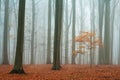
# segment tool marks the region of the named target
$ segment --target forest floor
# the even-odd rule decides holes
[[[89,65],[60,65],[62,66],[61,70],[56,70],[58,71],[52,70],[51,71],[52,65],[24,65],[24,69],[26,73],[27,74],[19,74],[21,75],[15,74],[7,74],[12,70],[13,66],[9,65],[0,65],[0,80],[120,80],[120,65],[99,65],[90,67]]]

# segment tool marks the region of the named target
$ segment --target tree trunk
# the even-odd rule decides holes
[[[114,27],[115,17],[115,13],[117,4],[116,3],[115,5],[116,1],[114,1],[114,5],[111,12],[112,12],[111,15],[111,23],[110,21],[111,25],[110,23],[111,26],[110,31],[111,35],[110,33],[111,37],[110,35],[110,44],[111,42],[110,49],[110,53],[111,51],[110,56],[110,64],[112,64],[113,58],[112,60],[113,56],[113,47],[114,41],[113,43],[114,33]]]
[[[69,29],[68,16],[68,0],[66,0],[66,13],[65,17],[66,15],[66,20],[65,33],[65,64],[68,64],[68,37],[69,39],[68,35]]]
[[[0,1],[0,24],[1,22],[1,3],[2,5],[1,0]],[[3,51],[1,50],[2,48],[2,44],[1,43],[2,43],[0,38],[0,50]]]
[[[51,64],[51,0],[49,0],[48,3],[48,33],[47,46],[47,64]]]
[[[76,4],[76,0],[72,0],[72,4],[73,14],[73,19],[72,23],[73,21],[72,26],[72,51],[75,51],[75,43],[73,39],[75,38],[75,28],[76,22],[75,24],[76,20],[76,6],[75,8]],[[75,64],[75,55],[72,55],[72,64]]]
[[[32,0],[32,28],[31,41],[31,62],[29,63],[34,64],[34,35],[35,29],[34,31],[35,25],[35,2],[36,1]]]
[[[110,58],[110,54],[109,56],[110,52],[110,0],[106,0],[105,3],[106,7],[105,8],[105,28],[104,32],[105,30],[104,34],[105,32],[104,36],[104,40],[105,50],[105,54],[104,52],[105,56],[105,60],[104,63],[107,64],[109,64]]]
[[[54,47],[53,60],[53,65],[52,69],[55,70],[59,70],[61,68],[60,63],[60,43],[61,37],[62,23],[62,17],[63,11],[62,13],[63,7],[63,0],[56,0],[56,4],[55,9],[56,7],[55,12],[55,25],[54,38]]]
[[[5,0],[5,9],[4,22],[4,32],[3,45],[3,64],[9,64],[8,57],[8,37],[9,31],[8,33],[9,20],[9,0]]]
[[[90,5],[91,5],[91,32],[94,32],[95,31],[95,9],[94,8],[95,6],[94,6],[95,4],[94,4],[94,0],[91,0],[91,4]],[[95,48],[90,49],[90,57],[92,57],[90,58],[91,59],[91,64],[94,64],[94,58],[96,58],[94,57],[95,56]],[[95,39],[94,37],[91,37],[91,41],[93,42]],[[91,58],[92,58],[92,59]]]
[[[23,69],[22,63],[23,53],[24,37],[24,25],[25,11],[25,0],[19,0],[19,6],[18,19],[18,27],[17,40],[16,52],[15,61],[14,67],[12,71],[10,72],[11,74],[14,73],[20,74],[25,73]]]
[[[99,36],[101,40],[103,40],[102,36],[103,30],[103,20],[104,6],[104,0],[98,0],[99,4],[98,5],[100,6],[98,6],[99,20]],[[104,55],[103,50],[100,46],[99,49],[99,64],[103,64],[104,62]]]
[[[83,12],[83,3],[82,5],[83,1],[81,0],[80,1],[80,8],[81,12],[80,19],[80,31],[84,30],[83,29],[83,15],[84,17]],[[79,64],[81,64],[82,57],[80,53],[79,56]],[[80,42],[79,45],[81,45],[82,46]]]
[[[63,41],[63,37],[64,33],[63,35],[63,29],[61,29],[62,33],[61,31],[61,36],[60,49],[60,64],[62,64],[62,58],[63,60],[62,56],[63,52],[62,53],[63,47],[63,43],[64,45]]]
[[[0,1],[0,20],[1,18],[1,0]],[[0,22],[1,24],[1,19]]]
[[[16,18],[18,18],[16,10],[17,10],[16,7],[15,1],[13,0],[13,4],[14,16],[15,21],[14,25],[15,23],[14,32],[14,37],[15,35],[13,46],[14,44],[13,49],[13,54],[12,58],[13,56],[12,61],[12,65],[14,63],[15,57],[15,53],[16,49],[15,51],[16,46],[16,43],[17,39],[16,38],[17,34],[17,30],[18,26],[17,28],[18,23],[18,19]]]
[[[119,49],[118,59],[118,63],[120,66],[120,49]],[[120,26],[119,28],[119,42],[120,40]],[[119,43],[119,48],[120,48],[120,41]],[[120,17],[119,16],[119,18],[120,18]]]
[[[45,34],[46,36],[46,30],[44,26],[44,33],[43,46],[43,52],[44,64],[46,64],[46,39]]]

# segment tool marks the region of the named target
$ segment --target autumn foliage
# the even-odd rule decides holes
[[[87,51],[84,50],[94,48],[98,46],[101,47],[103,47],[102,39],[101,41],[99,37],[96,37],[96,36],[95,32],[80,32],[80,34],[79,35],[75,37],[74,41],[77,42],[81,43],[80,44],[78,47],[78,50],[73,51],[73,55],[76,55],[78,53],[83,54],[87,52]]]

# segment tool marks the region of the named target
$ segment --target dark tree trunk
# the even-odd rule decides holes
[[[9,31],[8,33],[9,20],[9,0],[5,0],[5,9],[4,22],[4,32],[3,45],[3,64],[9,64],[8,57],[8,37]]]
[[[23,56],[23,52],[24,38],[24,25],[25,11],[25,0],[19,0],[19,6],[18,19],[18,27],[17,40],[16,52],[15,61],[14,67],[12,71],[10,72],[11,74],[16,73],[17,74],[21,74],[25,73],[23,69],[22,60]]]
[[[63,0],[56,0],[56,4],[55,9],[56,7],[55,12],[55,25],[54,38],[54,47],[53,60],[53,65],[52,69],[55,70],[59,70],[61,68],[60,63],[60,43],[61,37],[62,23],[62,16],[63,12],[62,14],[63,4]]]

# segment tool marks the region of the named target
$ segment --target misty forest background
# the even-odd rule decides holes
[[[62,26],[62,30],[60,48],[60,60],[61,64],[90,64],[90,57],[92,57],[92,64],[120,64],[120,21],[119,23],[120,15],[120,0],[63,0],[63,13]],[[54,38],[55,16],[55,0],[26,0],[25,15],[25,27],[24,34],[25,32],[24,41],[23,63],[24,64],[48,64],[53,63],[53,52]],[[19,0],[0,0],[0,64],[14,64],[15,58],[16,47],[18,23],[18,12]],[[77,49],[77,45],[80,45],[74,41],[75,36],[80,35],[78,34],[82,31],[89,32],[95,32],[97,36],[98,37],[103,41],[104,47],[102,48],[98,47],[92,50],[92,56],[90,56],[90,50],[89,50],[84,54],[77,54],[76,56],[72,55],[72,52]]]

